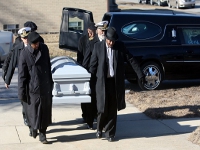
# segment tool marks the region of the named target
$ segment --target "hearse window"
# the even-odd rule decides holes
[[[200,28],[182,28],[183,40],[183,44],[198,45],[200,44]]]
[[[84,20],[77,18],[79,17],[75,17],[73,18],[69,17],[69,22],[68,29],[69,33],[71,31],[72,32],[76,32],[83,33],[84,26],[83,21]]]
[[[128,36],[129,37],[136,39],[147,39],[152,38],[156,36],[161,33],[161,29],[158,25],[148,22],[134,22],[132,23],[127,25],[122,28],[122,33]]]

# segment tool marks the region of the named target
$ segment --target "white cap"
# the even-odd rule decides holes
[[[108,21],[102,21],[98,23],[95,25],[95,26],[100,29],[103,30],[107,30],[108,26]]]
[[[18,32],[18,33],[22,38],[28,36],[28,35],[31,31],[31,28],[29,27],[25,27],[21,28]]]

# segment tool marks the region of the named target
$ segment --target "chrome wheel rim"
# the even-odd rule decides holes
[[[144,74],[146,75],[145,80],[144,87],[149,90],[152,90],[156,88],[160,85],[161,79],[161,73],[157,66],[153,65],[150,65],[146,66],[143,70]]]

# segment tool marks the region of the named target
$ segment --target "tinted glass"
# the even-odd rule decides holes
[[[83,20],[78,18],[79,17],[75,17],[73,18],[69,17],[69,26],[68,30],[71,31],[75,31],[80,33],[84,33],[83,32],[84,27]]]
[[[184,40],[184,44],[189,44],[196,45],[200,44],[200,28],[182,28],[182,32]]]
[[[161,29],[158,25],[148,22],[132,22],[131,24],[125,25],[122,29],[122,33],[131,38],[138,39],[148,39],[153,38],[161,33]]]

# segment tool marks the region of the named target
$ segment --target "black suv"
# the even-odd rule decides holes
[[[158,88],[162,80],[193,79],[200,79],[200,16],[171,11],[149,10],[136,10],[129,12],[111,12],[105,13],[102,20],[106,20],[109,21],[109,26],[115,27],[119,36],[119,40],[123,41],[129,51],[138,61],[146,77],[146,81],[142,89],[151,90]],[[63,11],[60,34],[59,47],[62,48],[69,48],[73,50],[77,50],[78,40],[81,35],[86,33],[87,26],[88,22],[93,21],[92,13],[84,10],[68,8],[64,8]],[[125,75],[127,80],[131,82],[137,79],[136,74],[129,64],[126,64]],[[73,19],[69,17],[73,15]],[[76,23],[77,26],[72,26]]]

